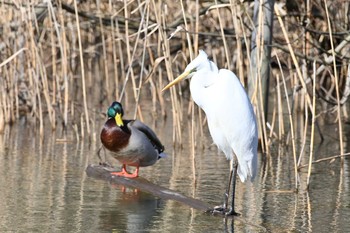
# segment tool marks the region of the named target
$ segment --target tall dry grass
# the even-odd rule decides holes
[[[4,130],[5,125],[14,123],[24,116],[38,127],[40,135],[44,136],[44,128],[56,129],[61,124],[65,130],[74,132],[77,137],[90,137],[96,127],[94,123],[96,118],[101,118],[106,106],[114,100],[135,102],[134,116],[142,119],[142,93],[151,97],[154,114],[165,117],[171,111],[173,123],[173,142],[181,144],[183,131],[181,127],[187,119],[186,113],[191,117],[193,151],[200,140],[195,135],[203,135],[203,131],[196,133],[197,125],[205,125],[205,115],[187,98],[189,90],[187,81],[173,88],[163,96],[160,91],[164,85],[175,78],[197,54],[199,49],[204,49],[218,66],[234,71],[245,86],[249,77],[251,33],[254,27],[252,20],[253,3],[248,1],[157,1],[153,0],[117,1],[39,1],[1,1],[0,38],[0,133]],[[343,123],[348,119],[348,98],[350,91],[350,24],[349,2],[341,0],[331,1],[294,1],[285,4],[275,3],[275,13],[269,98],[270,108],[267,120],[262,105],[262,90],[258,91],[254,101],[257,111],[263,151],[268,155],[270,147],[277,143],[292,144],[296,189],[298,185],[299,169],[305,167],[305,156],[309,151],[308,170],[310,178],[313,149],[324,137],[320,125],[336,122],[338,130],[339,154],[342,159],[346,148]]]

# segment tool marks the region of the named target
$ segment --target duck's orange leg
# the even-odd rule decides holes
[[[137,166],[135,172],[131,174],[132,173],[128,173],[126,169],[126,165],[124,164],[123,163],[122,170],[121,172],[111,172],[111,175],[121,176],[123,177],[130,178],[134,178],[138,177],[139,170],[139,166],[138,168]]]

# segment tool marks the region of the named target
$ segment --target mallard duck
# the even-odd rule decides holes
[[[113,172],[110,174],[114,175],[132,178],[138,177],[139,167],[146,167],[155,164],[158,159],[165,156],[164,152],[164,147],[154,132],[145,124],[137,120],[123,120],[122,118],[124,113],[122,105],[118,102],[113,102],[111,106],[108,109],[107,113],[108,119],[104,125],[100,137],[101,141],[104,147],[109,151],[110,151],[112,156],[123,164],[121,172]],[[137,167],[133,174],[127,172],[126,165]]]

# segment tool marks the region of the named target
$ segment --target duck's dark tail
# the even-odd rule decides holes
[[[169,157],[167,156],[169,155],[163,152],[161,152],[158,157],[158,159],[163,158]]]

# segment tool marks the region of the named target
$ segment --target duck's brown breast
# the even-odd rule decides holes
[[[106,123],[105,123],[101,132],[100,138],[103,145],[109,150],[116,153],[127,146],[129,141],[130,136],[130,132],[126,132],[128,131],[122,129],[116,125],[115,121],[113,118],[109,119],[108,119]]]

